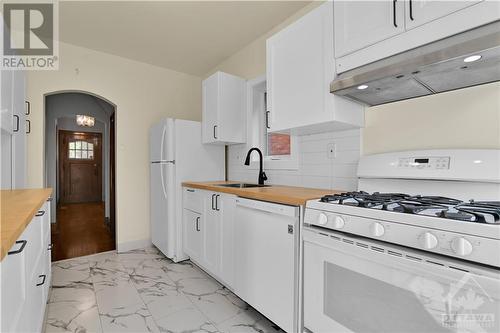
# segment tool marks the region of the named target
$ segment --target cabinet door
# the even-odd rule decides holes
[[[478,3],[483,0],[455,1],[439,1],[417,0],[406,0],[406,28],[409,29],[419,26],[434,20]]]
[[[25,325],[24,329],[21,329],[22,332],[41,332],[43,317],[45,311],[44,292],[44,288],[49,282],[45,274],[43,267],[45,260],[40,260],[34,268],[34,273],[33,278],[28,281],[26,289],[27,291],[27,300],[25,308],[22,315]]]
[[[216,130],[216,135],[219,141],[230,143],[244,143],[246,135],[246,81],[243,79],[229,74],[220,72],[219,77],[220,82],[219,85],[220,91],[219,95],[220,99],[219,103],[218,124],[219,125]]]
[[[380,41],[401,33],[405,31],[404,12],[404,4],[402,0],[383,0],[379,1],[334,1],[334,8],[335,58],[337,58],[376,43]]]
[[[12,188],[17,189],[25,187],[26,173],[26,129],[25,122],[26,124],[25,105],[25,80],[24,71],[14,71],[13,76],[13,97],[12,101],[13,117],[12,157]]]
[[[2,130],[12,134],[13,128],[13,111],[12,106],[13,84],[13,71],[9,70],[0,70],[0,85],[1,89],[0,110],[0,126]]]
[[[206,211],[204,225],[204,243],[203,260],[202,265],[213,274],[218,274],[219,266],[220,236],[220,219],[221,215],[220,194],[210,192],[206,198],[207,201],[205,205]]]
[[[1,137],[0,140],[1,151],[1,155],[0,164],[1,162],[0,171],[0,178],[1,176],[0,182],[2,190],[8,190],[12,189],[12,134],[2,129],[0,132]]]
[[[217,124],[219,105],[219,81],[216,73],[202,82],[202,133],[203,143],[211,143],[216,142],[221,132],[218,133],[218,122]]]
[[[26,269],[25,256],[26,252],[24,250],[14,254],[9,254],[5,256],[0,265],[1,283],[1,323],[0,332],[16,332],[21,331],[19,325],[21,324],[27,295],[26,288],[27,284],[26,277]],[[25,238],[23,233],[19,239],[20,243],[16,243],[9,251],[19,251]]]
[[[184,249],[184,252],[193,260],[197,262],[201,261],[201,253],[203,246],[203,239],[202,234],[203,226],[202,215],[191,211],[187,209],[184,209],[183,218]]]
[[[333,77],[333,38],[332,5],[330,1],[317,8],[267,40],[266,50],[267,56],[267,99],[269,114],[270,131],[280,131],[333,120],[333,110],[326,107],[329,96],[329,82]],[[331,71],[327,72],[330,61]]]

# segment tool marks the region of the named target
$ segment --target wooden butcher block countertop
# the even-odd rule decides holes
[[[193,188],[236,195],[240,197],[259,200],[297,206],[304,205],[307,200],[317,199],[327,194],[341,193],[345,191],[335,190],[329,190],[308,188],[277,185],[273,185],[269,187],[237,188],[217,186],[223,184],[243,183],[244,182],[230,181],[216,181],[212,182],[183,182],[183,186]]]
[[[31,221],[39,209],[52,194],[52,188],[43,188],[41,189],[7,190],[1,190],[0,202],[1,216],[0,232],[1,236],[0,260],[2,260]]]

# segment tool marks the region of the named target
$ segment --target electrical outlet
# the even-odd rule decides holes
[[[336,144],[334,143],[331,143],[327,144],[327,157],[330,159],[335,159],[336,157]]]

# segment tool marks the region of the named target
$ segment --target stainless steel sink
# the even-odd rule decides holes
[[[216,186],[218,186],[236,188],[247,188],[264,187],[269,187],[272,185],[264,185],[245,183],[235,183],[233,184],[220,184]]]

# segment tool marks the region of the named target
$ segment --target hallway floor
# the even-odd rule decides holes
[[[60,204],[57,208],[57,223],[53,225],[52,236],[53,249],[52,252],[52,260],[54,261],[83,256],[108,251],[115,249],[115,242],[114,237],[109,231],[105,225],[105,212],[103,203],[79,203],[77,204]]]
[[[52,287],[48,305],[45,332],[166,332],[213,333],[217,332],[240,333],[262,333],[266,332],[283,333],[263,316],[189,261],[175,263],[165,257],[154,248],[146,248],[118,254],[114,251],[57,262],[52,264]]]

